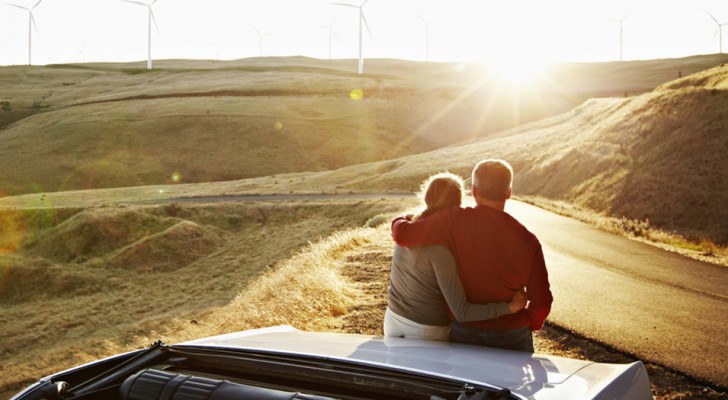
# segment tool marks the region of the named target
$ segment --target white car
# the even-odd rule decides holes
[[[49,399],[189,400],[194,399],[226,400],[231,399],[295,399],[320,400],[343,399],[560,399],[652,399],[647,371],[642,363],[620,364],[597,363],[558,357],[442,342],[332,333],[304,332],[288,326],[278,326],[211,337],[168,346],[157,342],[149,348],[104,359],[46,377],[15,396],[12,400]]]

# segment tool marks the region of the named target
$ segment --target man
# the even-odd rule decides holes
[[[484,160],[476,165],[472,173],[472,192],[477,207],[460,208],[454,207],[436,213],[426,218],[411,221],[409,217],[398,217],[392,223],[392,233],[394,241],[401,246],[413,246],[441,244],[449,248],[455,257],[459,275],[470,303],[508,302],[517,290],[526,287],[529,300],[527,308],[515,313],[484,321],[462,323],[452,320],[451,341],[533,352],[532,331],[540,329],[549,313],[553,299],[549,287],[548,276],[540,243],[537,238],[515,219],[503,210],[511,194],[513,172],[511,166],[503,160]]]

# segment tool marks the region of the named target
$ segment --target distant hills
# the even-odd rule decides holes
[[[481,65],[410,62],[397,60],[368,60],[366,76],[356,75],[355,60],[331,61],[297,57],[248,59],[226,62],[171,60],[157,62],[155,71],[146,71],[141,64],[90,64],[0,68],[0,193],[12,194],[172,183],[222,181],[293,172],[330,170],[353,164],[397,158],[479,138],[535,120],[565,112],[594,97],[622,97],[642,93],[681,75],[696,72],[728,60],[728,56],[706,56],[687,59],[563,65],[549,72],[538,86],[506,87]]]
[[[494,157],[507,159],[515,168],[514,193],[524,195],[534,195],[563,200],[614,216],[648,221],[654,226],[679,233],[693,240],[710,239],[723,244],[728,243],[728,98],[728,65],[721,65],[661,85],[651,92],[624,98],[591,99],[570,111],[485,137],[468,143],[389,161],[345,168],[307,180],[306,185],[328,187],[332,189],[373,191],[403,188],[415,191],[420,181],[433,172],[448,170],[468,176],[473,165],[480,159]]]
[[[478,159],[502,156],[516,167],[515,192],[567,200],[608,214],[648,220],[654,225],[680,232],[694,238],[706,237],[728,243],[728,176],[728,105],[726,54],[679,59],[562,65],[549,71],[539,85],[505,86],[482,66],[379,60],[368,60],[368,74],[357,76],[354,61],[329,61],[300,58],[263,58],[227,62],[161,61],[153,72],[131,65],[95,64],[0,68],[0,192],[10,195],[70,190],[204,182],[217,182],[307,172],[299,179],[274,178],[280,192],[328,190],[373,191],[411,191],[429,173],[444,169],[466,174]]]

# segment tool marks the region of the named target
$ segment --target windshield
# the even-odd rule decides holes
[[[167,346],[157,343],[147,350],[57,375],[34,392],[28,393],[17,400],[48,398],[147,400],[196,398],[220,400],[235,399],[306,399],[310,400],[355,399],[516,399],[507,389],[494,388],[415,372],[329,359],[260,351],[238,350],[191,346]],[[57,393],[56,397],[48,396],[49,392]]]

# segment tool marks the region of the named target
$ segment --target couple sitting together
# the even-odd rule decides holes
[[[541,328],[551,308],[552,296],[541,246],[537,238],[504,210],[506,201],[510,198],[513,174],[511,166],[503,160],[483,160],[472,171],[472,194],[477,206],[462,208],[463,180],[451,173],[436,174],[422,184],[422,191],[425,208],[420,214],[397,217],[392,223],[392,234],[395,242],[388,302],[384,323],[384,336],[451,341],[530,352],[534,352],[532,332]]]

